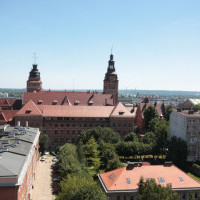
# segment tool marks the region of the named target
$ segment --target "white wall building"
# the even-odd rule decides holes
[[[200,111],[196,112],[185,110],[180,112],[173,110],[171,114],[170,115],[170,125],[169,123],[170,129],[170,137],[175,136],[184,140],[187,142],[189,153],[188,157],[188,161],[191,161],[200,160]]]

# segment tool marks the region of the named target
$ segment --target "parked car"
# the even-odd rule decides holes
[[[56,156],[56,153],[53,151],[52,150],[51,155]]]
[[[45,161],[45,157],[43,155],[41,158],[41,161]]]
[[[57,162],[57,158],[55,156],[52,160],[53,162]]]

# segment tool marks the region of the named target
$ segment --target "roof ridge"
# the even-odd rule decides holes
[[[30,101],[40,114],[43,115],[43,113],[41,111],[31,99],[27,102],[28,105],[29,101]]]
[[[110,115],[111,116],[119,104],[121,102],[118,102],[114,107]]]

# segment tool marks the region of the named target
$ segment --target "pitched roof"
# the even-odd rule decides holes
[[[42,112],[41,111],[32,100],[29,100],[16,114],[16,116],[20,116],[21,115],[25,116],[36,115],[42,115]]]
[[[192,105],[196,105],[200,104],[200,99],[188,99],[189,101]]]
[[[22,105],[22,100],[21,99],[7,98],[0,98],[0,107],[3,107],[1,108],[6,107],[12,107],[14,109],[20,109]]]
[[[8,122],[13,120],[13,118],[17,112],[19,110],[1,110],[0,113],[0,122]]]
[[[25,104],[23,108],[17,112],[16,116],[26,116],[37,115],[41,115],[44,117],[95,117],[100,117],[104,118],[113,117],[131,117],[132,119],[133,115],[122,105],[124,104],[119,103],[115,106],[76,106],[56,105],[36,105],[31,99],[29,102]],[[123,113],[121,115],[120,111],[121,112]]]
[[[145,180],[149,178],[151,178],[155,179],[156,183],[165,186],[169,183],[172,184],[172,189],[178,189],[195,188],[199,188],[200,190],[200,183],[193,179],[185,173],[175,166],[173,165],[169,167],[166,167],[162,165],[152,165],[148,166],[134,167],[132,170],[126,168],[128,167],[123,167],[115,170],[100,174],[99,178],[104,187],[108,192],[113,191],[117,191],[121,190],[125,191],[132,190],[137,190],[139,181],[142,176]],[[159,182],[159,178],[164,178],[164,182],[163,183]],[[129,184],[127,179],[129,179],[130,183]],[[182,178],[183,182],[181,180]]]
[[[133,117],[133,116],[125,107],[121,102],[118,102],[118,103],[113,110],[111,114],[111,117]]]
[[[89,101],[91,101],[93,102],[93,106],[101,106],[105,105],[106,100],[108,105],[113,105],[113,99],[111,94],[105,94],[97,92],[77,92],[57,91],[41,91],[39,92],[25,92],[23,98],[23,104],[25,104],[30,100],[32,100],[35,104],[39,104],[37,103],[42,100],[42,104],[45,105],[52,105],[54,100],[56,100],[58,105],[62,105],[63,102],[71,102],[67,104],[71,104],[73,105],[76,103],[75,102],[79,101],[79,103],[78,105],[88,106]]]
[[[150,105],[154,106],[157,112],[159,117],[161,117],[165,114],[163,114],[163,110],[162,105],[164,104],[158,103],[153,104],[152,102],[147,102],[149,103],[141,103],[140,102],[139,107],[142,113],[142,117],[144,117],[143,114],[145,109],[149,107]]]

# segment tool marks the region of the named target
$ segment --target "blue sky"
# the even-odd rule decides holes
[[[25,88],[28,75],[33,63],[33,53],[36,52],[38,57],[38,65],[43,83],[44,89],[72,89],[74,84],[74,89],[102,89],[104,76],[106,71],[111,48],[113,46],[113,52],[116,63],[116,71],[118,75],[120,89],[151,89],[200,91],[200,80],[199,76],[200,68],[200,0],[136,0],[41,0],[36,0],[32,1],[22,0],[0,0],[0,67],[1,71],[0,88]]]

